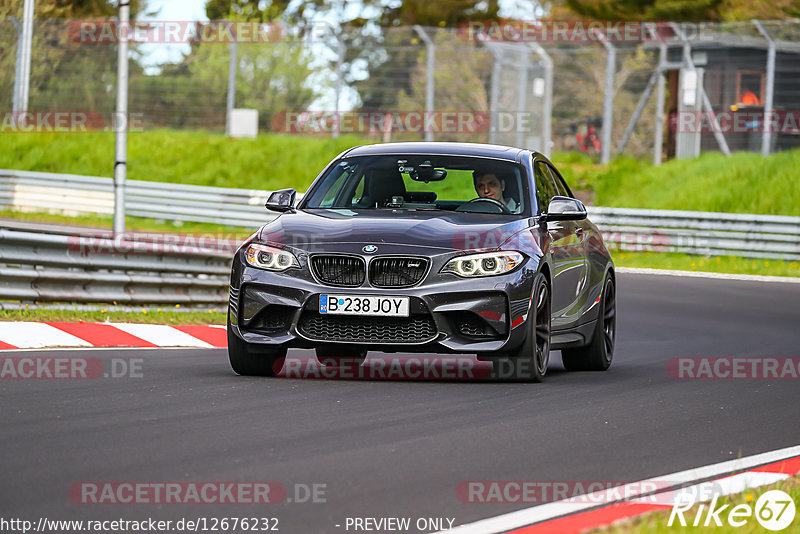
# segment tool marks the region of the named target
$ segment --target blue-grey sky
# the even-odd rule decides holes
[[[157,17],[163,20],[205,20],[205,0],[149,0],[148,3],[150,10],[159,11]],[[500,0],[501,12],[501,16],[515,16],[520,18],[529,19],[534,18],[537,7],[537,3],[529,0]]]

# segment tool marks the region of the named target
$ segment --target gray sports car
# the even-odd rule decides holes
[[[235,254],[232,269],[228,332],[229,359],[234,371],[244,375],[273,375],[280,370],[289,347],[315,348],[318,358],[329,366],[348,359],[363,360],[367,351],[477,354],[479,359],[501,362],[518,379],[540,381],[547,372],[550,350],[561,349],[564,366],[570,370],[607,370],[612,360],[615,338],[615,276],[613,263],[600,234],[553,164],[538,152],[502,146],[458,143],[391,143],[357,147],[340,154],[319,175],[298,203],[293,189],[273,192],[266,207],[281,214],[249,238]]]

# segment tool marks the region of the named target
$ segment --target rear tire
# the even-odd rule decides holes
[[[316,356],[320,363],[328,367],[343,367],[345,364],[359,366],[365,361],[367,353],[367,349],[356,346],[341,345],[343,346],[327,346],[315,348]]]
[[[605,279],[598,317],[590,344],[583,347],[568,349],[562,349],[562,361],[565,368],[569,371],[605,371],[610,367],[613,357],[616,329],[616,311],[615,288],[614,280],[609,272]]]
[[[253,351],[248,344],[233,333],[229,323],[227,333],[229,362],[234,372],[240,375],[247,376],[267,376],[272,377],[277,375],[283,367],[287,351],[285,347],[272,352],[263,352]]]
[[[524,325],[528,329],[525,341],[518,349],[499,359],[494,362],[493,373],[496,377],[518,381],[541,382],[546,374],[549,363],[551,319],[551,297],[550,286],[544,274],[540,272],[535,278],[532,304]]]

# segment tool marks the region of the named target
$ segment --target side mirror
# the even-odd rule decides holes
[[[296,189],[285,189],[272,192],[269,197],[265,205],[266,208],[272,211],[281,212],[285,212],[292,209],[294,205],[296,194]]]
[[[540,221],[544,222],[557,221],[582,220],[587,218],[587,212],[585,206],[579,200],[568,197],[558,196],[553,196],[548,206],[547,211],[540,216]]]

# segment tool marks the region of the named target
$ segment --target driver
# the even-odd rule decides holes
[[[504,198],[505,184],[505,179],[499,179],[496,174],[490,171],[482,170],[475,170],[473,174],[474,187],[479,197],[484,198],[490,198],[500,202],[506,206],[508,210],[514,212],[517,208],[517,204],[513,198]]]

